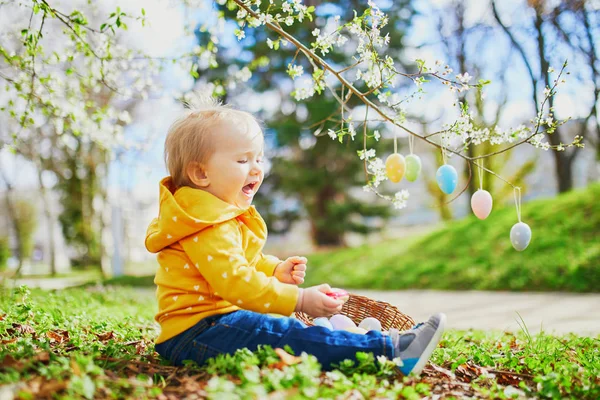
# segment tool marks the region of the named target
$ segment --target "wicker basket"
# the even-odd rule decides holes
[[[415,324],[414,320],[409,316],[401,312],[394,306],[388,303],[371,299],[360,295],[350,294],[348,301],[343,305],[341,313],[352,319],[354,323],[358,325],[365,317],[374,317],[380,321],[384,331],[393,328],[397,329],[401,331],[411,329]],[[302,312],[296,312],[296,318],[300,320],[309,326],[313,325],[313,318]]]

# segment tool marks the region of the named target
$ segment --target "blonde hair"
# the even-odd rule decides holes
[[[260,125],[258,120],[250,113],[234,109],[217,101],[213,98],[205,98],[193,103],[187,100],[184,104],[188,110],[170,126],[165,142],[164,153],[165,164],[174,184],[177,188],[191,185],[186,172],[187,166],[192,162],[206,163],[215,149],[211,134],[212,129],[217,125],[224,122],[236,124],[244,123],[248,128],[253,121]]]

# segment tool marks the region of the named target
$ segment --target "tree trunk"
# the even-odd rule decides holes
[[[101,205],[101,210],[96,211],[99,224],[99,247],[98,251],[99,255],[99,269],[103,279],[107,279],[113,275],[113,269],[108,256],[103,238],[103,234],[106,228],[106,213],[111,211],[108,205],[108,192],[107,187],[109,162],[107,153],[103,151],[101,157],[102,159],[103,177],[97,177],[97,190]]]
[[[7,189],[5,197],[6,209],[8,210],[9,218],[14,230],[17,243],[18,243],[17,248],[21,249],[22,247],[19,242],[20,242],[21,238],[20,226],[16,219],[17,218],[17,214],[13,203],[11,197],[13,193],[13,187],[12,185],[5,175],[3,170],[0,169],[0,175],[4,181]],[[23,265],[23,257],[21,253],[22,252],[18,252],[18,266],[14,276],[18,277],[21,272]]]
[[[558,192],[563,193],[569,191],[573,188],[573,178],[572,169],[573,165],[572,160],[565,152],[554,151],[553,153],[555,161],[557,178],[558,180]]]
[[[573,186],[572,177],[572,165],[574,158],[568,156],[565,151],[558,151],[554,150],[553,152],[555,163],[555,173],[557,180],[558,191],[561,193],[571,190]],[[550,65],[546,57],[545,48],[545,40],[542,29],[543,21],[541,6],[535,8],[536,13],[535,26],[537,34],[538,54],[540,62],[540,76],[544,78],[545,87],[551,87],[552,85],[549,70]],[[561,130],[557,127],[554,133],[546,135],[551,145],[556,146],[561,143]],[[554,111],[554,97],[549,97],[549,109]],[[538,88],[534,87],[534,91]]]
[[[50,256],[50,275],[55,276],[57,272],[56,265],[55,243],[54,226],[54,219],[50,207],[50,203],[48,199],[48,194],[42,180],[42,173],[41,166],[37,165],[38,178],[41,194],[42,199],[44,207],[44,214],[47,221],[47,231],[49,248]]]
[[[319,224],[320,221],[324,221],[327,219],[328,213],[327,207],[330,202],[334,201],[336,194],[335,190],[330,186],[323,188],[317,195],[315,207],[311,216],[311,232],[314,243],[319,246],[333,246],[338,247],[347,245],[346,244],[343,233],[334,231],[323,224]]]

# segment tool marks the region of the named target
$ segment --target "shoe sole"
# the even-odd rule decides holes
[[[442,314],[437,328],[432,338],[427,346],[419,358],[417,362],[409,374],[410,376],[416,375],[420,375],[432,354],[437,347],[445,328],[446,318],[446,314]]]

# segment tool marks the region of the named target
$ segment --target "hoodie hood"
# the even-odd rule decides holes
[[[186,187],[182,187],[176,190],[170,176],[162,180],[159,185],[160,196],[159,216],[153,220],[148,228],[145,243],[147,250],[151,252],[156,253],[188,236],[199,232],[211,226],[237,217],[247,211],[223,201],[212,194],[203,190]]]

